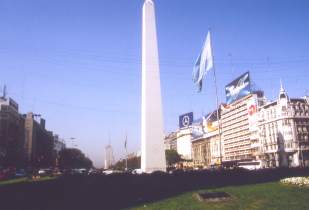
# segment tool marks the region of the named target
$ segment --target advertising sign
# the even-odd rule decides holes
[[[252,131],[256,131],[258,128],[257,124],[258,120],[257,111],[257,99],[255,95],[254,96],[250,98],[247,104],[248,117],[249,125],[249,130]]]
[[[245,73],[230,83],[225,87],[226,97],[226,103],[229,104],[251,93],[250,84],[249,72],[247,72]]]
[[[191,125],[192,125],[193,119],[193,112],[189,112],[189,113],[184,114],[180,116],[179,117],[179,128],[187,127]]]

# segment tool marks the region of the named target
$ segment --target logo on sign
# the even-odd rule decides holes
[[[187,127],[191,125],[193,121],[193,112],[189,112],[191,113],[182,114],[184,115],[179,116],[179,126],[180,128]]]
[[[182,120],[183,127],[184,126],[189,126],[190,122],[190,120],[189,116],[184,116]]]
[[[248,109],[249,115],[251,116],[256,113],[256,106],[252,104]]]

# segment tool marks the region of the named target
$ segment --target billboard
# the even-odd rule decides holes
[[[236,79],[230,83],[225,87],[226,97],[226,103],[229,104],[251,93],[250,82],[249,72],[246,72]]]
[[[205,121],[203,121],[203,125],[205,130],[207,131],[205,132],[210,132],[214,131],[218,129],[218,125],[217,114],[216,110],[212,112],[205,116]]]
[[[190,112],[179,116],[179,128],[187,127],[191,125],[192,125],[193,119],[193,112]]]
[[[258,123],[257,109],[258,101],[257,103],[257,98],[254,94],[253,97],[250,98],[247,103],[248,120],[249,124],[249,130],[252,131],[256,131],[258,130],[257,121]]]

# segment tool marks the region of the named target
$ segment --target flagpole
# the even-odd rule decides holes
[[[216,107],[218,108],[216,108],[218,124],[219,134],[219,145],[220,149],[219,147],[220,159],[220,166],[222,166],[222,152],[221,139],[222,141],[221,136],[221,119],[219,117],[219,108],[218,91],[217,85],[216,72],[214,59],[214,55],[213,51],[214,53],[212,46],[212,44],[210,44],[212,54],[213,64],[213,71],[214,81],[216,97]],[[210,28],[209,31],[210,32],[211,32]]]
[[[127,161],[127,151],[126,153],[126,169],[124,170],[128,170]]]
[[[128,170],[127,159],[128,158],[127,155],[127,135],[126,133],[125,145],[125,149],[126,155],[125,153],[126,157],[126,166],[125,170]]]

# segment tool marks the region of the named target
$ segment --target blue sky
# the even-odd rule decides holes
[[[41,114],[47,120],[47,128],[65,138],[76,137],[76,143],[98,166],[102,166],[104,159],[104,148],[110,136],[116,158],[124,156],[124,139],[127,132],[129,151],[137,151],[140,146],[141,44],[141,30],[142,0],[27,0],[0,0],[0,85],[7,84],[9,96],[13,98],[19,103],[20,111],[24,113],[30,111]],[[256,87],[261,88],[269,99],[274,99],[278,94],[280,77],[291,98],[309,94],[308,78],[309,50],[309,2],[305,0],[255,0],[220,0],[216,1],[200,0],[155,0],[156,8],[165,131],[167,132],[177,129],[179,115],[186,112],[193,111],[196,119],[215,108],[215,94],[212,75],[206,76],[202,93],[197,93],[191,79],[192,68],[209,28],[212,32],[215,65],[218,79],[219,100],[225,102],[224,86],[239,75],[248,70]]]

